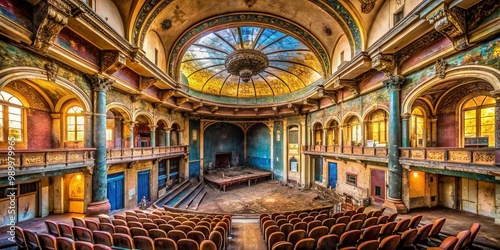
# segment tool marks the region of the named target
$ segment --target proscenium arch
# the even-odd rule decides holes
[[[123,117],[125,122],[131,122],[132,120],[132,116],[130,111],[128,107],[125,105],[121,103],[115,102],[113,102],[106,105],[106,112],[111,110],[112,109],[116,109]]]
[[[323,1],[319,0],[309,0],[324,10],[338,22],[345,34],[348,34],[348,40],[351,46],[351,57],[360,52],[366,50],[366,35],[363,31],[365,30],[359,16],[352,14],[356,13],[351,6],[347,7],[340,1],[336,0]],[[132,44],[137,45],[142,48],[146,34],[157,15],[163,11],[172,1],[165,0],[156,2],[155,0],[146,0],[143,5],[138,4],[131,10],[131,14],[135,13],[138,8],[140,8],[133,23],[128,23],[128,28],[125,32]],[[259,15],[263,13],[255,13]],[[154,13],[151,16],[150,13]]]
[[[259,25],[267,28],[271,28],[292,36],[310,48],[313,53],[317,56],[322,66],[324,78],[330,73],[330,57],[321,43],[308,31],[299,25],[287,20],[270,15],[261,13],[254,13],[243,12],[239,13],[234,13],[227,15],[223,15],[208,19],[194,25],[190,29],[186,30],[180,38],[174,43],[175,45],[171,51],[168,58],[169,66],[168,73],[176,79],[180,77],[179,72],[181,57],[189,46],[195,41],[210,31],[218,30],[222,27],[227,28],[242,25]]]
[[[2,89],[9,83],[16,80],[28,79],[32,79],[47,80],[47,71],[43,69],[30,67],[14,67],[6,69],[0,71],[0,89]],[[82,107],[85,112],[92,112],[91,100],[83,91],[74,84],[67,80],[59,76],[58,75],[53,83],[59,86],[66,89],[73,93],[78,101],[82,104]]]
[[[411,113],[411,108],[414,101],[426,90],[436,85],[447,81],[454,80],[459,80],[465,78],[469,78],[478,79],[484,81],[493,86],[494,91],[500,91],[500,71],[491,67],[485,66],[469,65],[451,68],[446,71],[446,77],[442,79],[436,76],[434,76],[424,82],[417,85],[406,97],[403,102],[401,113],[403,114],[407,113]]]

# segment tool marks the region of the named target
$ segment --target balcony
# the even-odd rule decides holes
[[[94,166],[94,160],[93,155],[96,148],[81,148],[61,149],[16,149],[12,151],[4,150],[0,150],[0,176],[4,177],[13,174],[16,176],[32,174],[38,174],[43,173],[44,176],[50,176],[51,172],[63,170],[66,172],[74,172],[83,167]],[[9,165],[15,167],[15,171],[9,173],[8,171]]]
[[[474,166],[478,168],[485,167],[493,167],[495,164],[495,154],[498,149],[496,148],[448,148],[436,147],[418,148],[402,147],[400,150],[400,160],[401,164],[410,165],[425,166],[429,165],[444,166],[469,167]]]
[[[183,145],[179,145],[177,146],[146,147],[130,148],[108,148],[106,151],[107,160],[108,164],[110,164],[122,162],[126,162],[142,160],[150,160],[160,158],[171,158],[183,155],[186,153],[188,153],[187,146]]]
[[[387,162],[388,151],[387,147],[377,147],[355,146],[331,146],[311,145],[306,146],[302,146],[302,150],[305,154],[322,156],[326,157],[345,158],[356,160],[374,161],[381,162]]]

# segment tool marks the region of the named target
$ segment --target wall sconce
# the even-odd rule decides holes
[[[277,130],[276,133],[276,141],[280,141],[281,137],[280,139],[281,136],[279,135],[281,134],[280,130]]]

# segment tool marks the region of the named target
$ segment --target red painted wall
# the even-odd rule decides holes
[[[444,114],[440,114],[438,119],[437,122],[438,133],[437,134],[438,143],[437,147],[457,147],[456,140],[458,136],[457,131],[457,127],[455,113],[448,113]]]
[[[51,131],[52,123],[50,114],[47,112],[35,110],[30,114],[28,114],[27,123],[27,127],[28,149],[37,149],[52,148],[51,137]]]

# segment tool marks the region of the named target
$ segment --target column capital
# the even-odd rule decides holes
[[[164,129],[166,133],[170,133],[173,129],[174,128],[164,128]]]
[[[35,5],[34,24],[33,22],[35,28],[33,33],[34,37],[32,47],[36,50],[40,52],[46,53],[54,42],[57,36],[62,29],[62,28],[66,26],[68,22],[68,17],[71,16],[71,7],[61,0],[45,0],[39,2]]]
[[[390,76],[393,74],[395,67],[395,63],[394,58],[392,54],[384,54],[380,51],[377,51],[375,55],[372,56],[372,68],[378,71],[383,72],[385,76]]]
[[[435,30],[439,32],[445,36],[452,41],[455,50],[460,51],[465,49],[470,46],[469,41],[467,35],[467,31],[466,10],[458,7],[449,8],[448,4],[443,2],[435,9],[431,13],[426,16],[426,18],[429,23],[434,25]]]
[[[60,119],[61,118],[61,114],[59,113],[51,113],[50,115],[52,119]]]
[[[500,90],[493,90],[495,91],[491,91],[490,93],[492,97],[496,99],[497,103],[500,101]]]
[[[401,118],[403,119],[407,119],[406,120],[410,118],[411,116],[411,114],[409,113],[403,113],[405,114],[401,114]]]
[[[394,90],[398,90],[400,89],[400,85],[404,82],[404,77],[399,75],[394,75],[396,76],[391,76],[384,80],[383,83],[390,91]]]
[[[92,82],[94,91],[97,92],[106,92],[110,90],[111,86],[111,85],[116,81],[112,79],[99,74],[97,74],[89,76]]]
[[[102,51],[101,52],[101,71],[106,73],[109,75],[111,75],[125,66],[126,62],[126,58],[125,54],[118,50],[104,50]]]
[[[147,127],[149,127],[151,131],[155,131],[158,126],[154,125],[150,125]]]
[[[129,122],[124,122],[124,124],[128,127],[134,127],[136,123],[137,122],[131,121],[127,121]]]

